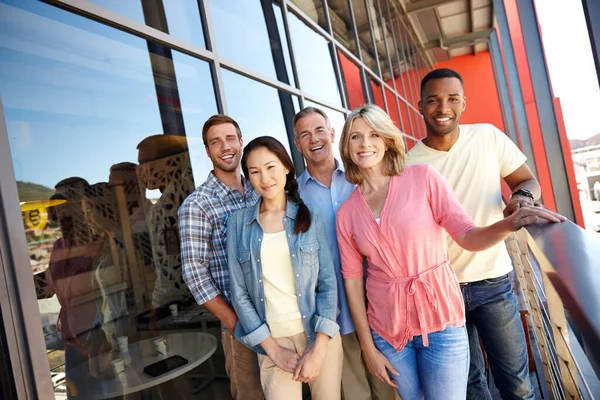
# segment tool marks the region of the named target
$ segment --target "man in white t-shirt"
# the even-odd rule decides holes
[[[513,194],[504,212],[508,215],[521,206],[534,204],[541,194],[540,186],[525,163],[526,157],[506,135],[491,124],[459,125],[460,116],[467,106],[462,77],[455,71],[448,69],[437,69],[426,75],[421,82],[421,99],[419,107],[427,128],[427,136],[415,145],[407,155],[407,164],[427,163],[435,167],[450,182],[463,206],[479,227],[489,225],[503,218],[503,204],[501,194],[501,178],[507,183]],[[484,370],[484,362],[479,343],[480,337],[485,349],[495,383],[503,399],[534,399],[534,391],[529,379],[527,347],[519,312],[508,274],[513,268],[504,242],[480,252],[468,252],[449,239],[449,257],[461,284],[466,310],[471,356],[467,399],[492,399]]]

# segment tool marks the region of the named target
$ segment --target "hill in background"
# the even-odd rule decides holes
[[[38,200],[48,200],[55,192],[55,190],[44,186],[39,184],[29,182],[17,181],[17,186],[19,197],[19,202]]]

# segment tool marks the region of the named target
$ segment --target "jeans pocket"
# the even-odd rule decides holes
[[[489,278],[484,280],[486,283],[491,284],[498,284],[505,283],[509,281],[509,275],[507,274],[504,275],[499,277],[493,278]]]

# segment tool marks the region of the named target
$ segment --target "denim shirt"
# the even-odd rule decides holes
[[[318,211],[311,209],[311,225],[306,233],[294,234],[294,226],[298,207],[296,203],[288,200],[284,221],[284,225],[296,279],[297,299],[306,335],[309,343],[314,343],[318,331],[333,337],[338,333],[339,327],[336,322],[337,312],[337,284],[324,223]],[[237,211],[229,217],[227,232],[228,254],[232,304],[238,316],[234,334],[239,341],[259,354],[266,354],[259,344],[271,335],[266,320],[266,316],[260,257],[263,231],[258,219],[261,200],[254,206]]]

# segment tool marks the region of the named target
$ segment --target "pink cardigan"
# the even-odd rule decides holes
[[[376,221],[358,186],[337,212],[337,231],[344,279],[363,278],[363,255],[368,260],[366,291],[368,306],[367,314],[370,327],[399,351],[413,336],[422,335],[424,345],[428,345],[427,334],[445,329],[446,325],[461,326],[465,323],[464,306],[458,280],[449,263],[445,230],[455,239],[475,226],[460,204],[452,188],[442,175],[429,165],[408,165],[400,175],[391,177],[388,193],[380,217],[380,226]]]

